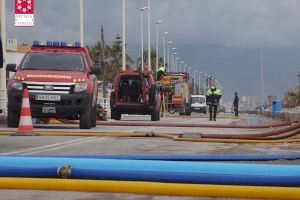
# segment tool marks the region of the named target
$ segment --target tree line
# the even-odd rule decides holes
[[[93,45],[88,47],[92,61],[96,64],[102,67],[101,73],[98,77],[99,80],[112,82],[118,71],[122,70],[122,38],[118,33],[115,37],[114,40],[110,45],[105,42],[103,25],[101,28],[101,39]],[[136,69],[140,67],[141,63],[141,56],[135,61],[126,53],[126,70],[132,69]],[[154,70],[156,63],[156,51],[153,49],[151,49],[151,62]],[[148,54],[148,50],[143,50],[144,56],[144,63],[147,64]],[[163,58],[159,57],[159,63],[162,64],[163,62]],[[136,64],[136,66],[133,65]]]

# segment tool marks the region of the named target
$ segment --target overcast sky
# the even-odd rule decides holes
[[[223,74],[229,70],[201,69],[201,66],[209,65],[246,54],[258,48],[264,48],[267,55],[275,51],[277,52],[276,56],[282,55],[281,63],[288,66],[288,74],[275,74],[266,79],[266,87],[273,93],[277,94],[289,88],[293,88],[297,83],[296,74],[300,70],[299,60],[293,57],[293,62],[289,64],[291,49],[297,49],[300,45],[300,0],[152,0],[152,47],[155,43],[155,21],[162,20],[163,22],[160,26],[160,41],[162,32],[169,31],[168,40],[172,41],[178,50],[179,57],[183,58],[188,65],[195,69],[206,70],[210,73]],[[35,28],[14,28],[14,1],[8,0],[6,6],[8,38],[17,38],[20,43],[24,42],[30,43],[34,40],[56,40],[79,41],[79,0],[35,0]],[[121,0],[84,0],[84,39],[86,44],[92,44],[100,38],[100,25],[104,26],[106,42],[111,42],[117,33],[121,33]],[[133,59],[139,55],[140,39],[140,8],[147,5],[147,0],[126,0],[127,36],[128,51]],[[238,64],[251,67],[250,63],[255,63],[257,70],[260,62],[260,55],[255,55]],[[266,57],[271,60],[265,59],[266,71],[273,72],[274,61],[273,57]],[[275,77],[281,77],[282,83],[275,92],[272,80]],[[231,87],[237,83],[231,84],[227,81],[228,77],[219,77],[226,86]],[[258,93],[259,87],[256,85],[251,93]],[[146,14],[145,16],[145,48],[146,44]],[[286,82],[282,76],[290,76]],[[233,67],[239,63],[230,63]],[[160,55],[162,55],[162,49],[160,45]],[[232,66],[231,71],[236,71]]]
[[[300,1],[296,0],[188,0],[152,0],[152,26],[154,29],[154,22],[159,19],[164,20],[161,29],[170,33],[169,38],[175,42],[181,44],[213,44],[231,47],[298,47],[300,43],[300,38],[298,34],[300,30],[299,22],[300,18]],[[79,0],[56,0],[46,1],[36,0],[35,3],[35,28],[14,28],[13,24],[14,20],[14,1],[7,1],[8,32],[11,37],[17,37],[21,40],[30,41],[35,38],[42,39],[65,39],[74,40],[79,39],[79,19],[78,15],[79,7]],[[121,33],[121,0],[84,0],[85,41],[90,44],[99,38],[99,28],[102,23],[106,32],[107,39],[111,40],[116,33]],[[147,5],[147,0],[126,0],[128,44],[138,44],[140,35],[139,33],[140,15],[139,9]]]

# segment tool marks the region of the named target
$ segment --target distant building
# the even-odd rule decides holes
[[[25,53],[30,50],[31,46],[27,45],[18,45],[17,43],[17,39],[8,39],[7,42],[6,48],[6,52],[5,63],[8,64],[16,64],[18,65],[21,61]],[[9,72],[9,75],[7,72],[7,78],[11,77],[14,73],[13,72]]]

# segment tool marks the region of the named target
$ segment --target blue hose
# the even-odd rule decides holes
[[[132,171],[123,171],[101,170],[76,169],[72,169],[70,178],[80,179],[84,178],[85,179],[110,180],[133,181],[165,182],[170,183],[182,183],[205,184],[210,184],[233,185],[241,185],[264,186],[270,186],[295,187],[300,186],[300,176],[275,176],[253,175],[219,174],[186,173],[159,172],[143,171],[136,172]]]
[[[177,183],[207,184],[232,185],[240,185],[263,186],[299,187],[300,185],[300,176],[285,176],[243,175],[221,174],[213,174],[191,173],[183,173],[161,172],[141,171],[137,172],[131,171],[96,170],[72,168],[67,176],[68,178],[75,179],[109,180],[128,181],[145,181],[154,182]],[[35,168],[13,167],[0,167],[0,177],[15,177],[38,178],[55,178],[62,177],[58,175],[59,168]]]
[[[58,176],[58,172],[57,174],[58,168],[54,167],[48,168],[35,168],[17,167],[0,167],[0,177],[22,177],[41,178],[57,178]]]
[[[40,155],[38,157],[50,157],[59,158],[63,157],[68,158],[79,158],[102,159],[112,159],[135,160],[151,160],[174,161],[260,161],[283,160],[293,160],[300,159],[300,153],[291,153],[289,154],[241,154],[223,155],[201,154],[182,154],[178,155],[172,154],[155,154],[133,155]],[[34,156],[32,157],[36,157],[38,156]],[[27,157],[29,156],[24,156]]]
[[[0,166],[7,167],[13,167],[17,166],[28,167],[57,167],[66,165],[70,165],[75,168],[91,169],[98,170],[111,170],[134,171],[142,171],[163,172],[192,173],[215,174],[258,175],[281,176],[300,176],[300,165],[278,165],[256,164],[234,163],[226,163],[206,162],[194,163],[196,162],[160,161],[129,160],[101,159],[66,158],[37,157],[16,157],[2,156],[0,159]]]

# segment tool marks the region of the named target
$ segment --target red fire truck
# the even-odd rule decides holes
[[[65,42],[49,41],[45,42],[34,41],[31,49],[27,52],[18,66],[15,64],[7,64],[7,70],[15,73],[13,77],[9,80],[7,88],[8,98],[8,118],[7,123],[8,127],[18,127],[22,98],[23,89],[26,87],[29,91],[32,116],[38,118],[77,118],[80,120],[79,127],[82,129],[89,129],[96,126],[97,100],[98,84],[96,74],[100,73],[100,68],[97,66],[93,66],[87,49],[80,46],[80,43],[76,42],[72,44]]]

